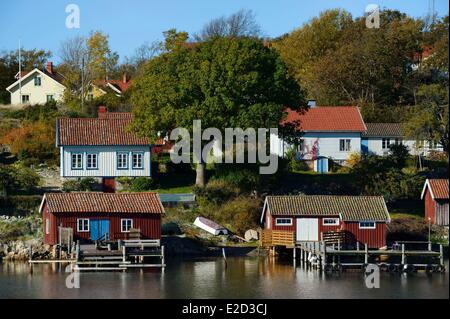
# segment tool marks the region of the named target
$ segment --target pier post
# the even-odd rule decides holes
[[[356,243],[357,252],[358,251],[360,250],[360,244],[358,240]]]
[[[75,258],[77,262],[79,261],[80,249],[79,239],[78,241],[77,239],[75,254]]]
[[[161,258],[162,266],[162,270],[164,270],[165,266],[165,251],[164,246],[161,246]]]
[[[406,261],[405,248],[405,244],[402,244],[401,249],[402,250],[401,263],[403,265],[405,265]]]
[[[126,247],[124,246],[122,246],[122,259],[124,263],[126,260]]]
[[[368,246],[366,242],[365,244],[365,256],[364,263],[367,264],[368,264],[368,259],[369,261],[368,254]]]
[[[443,246],[444,245],[440,244],[440,266],[443,267],[444,267],[444,255]]]
[[[296,248],[294,245],[293,252],[293,259],[295,262],[296,258]]]
[[[322,241],[322,268],[324,271],[327,263],[326,250],[326,246],[324,241]]]

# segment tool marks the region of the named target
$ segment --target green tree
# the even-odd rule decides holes
[[[418,104],[412,108],[409,113],[407,122],[404,125],[404,129],[406,137],[419,141],[424,141],[437,142],[443,145],[444,150],[448,155],[449,149],[449,113],[448,86],[440,84],[421,85],[417,92],[418,100]]]
[[[141,76],[136,79],[131,98],[135,115],[131,128],[141,135],[155,140],[159,131],[168,132],[177,127],[183,127],[192,132],[193,120],[200,119],[203,127],[214,127],[223,131],[228,127],[252,128],[269,127],[277,127],[284,114],[284,107],[288,105],[300,111],[304,105],[303,92],[293,79],[289,76],[286,68],[280,57],[275,51],[265,47],[260,40],[247,38],[218,38],[210,39],[191,48],[181,46],[153,59],[146,64]],[[201,177],[204,172],[204,163],[197,165],[198,185],[204,185],[204,181]]]

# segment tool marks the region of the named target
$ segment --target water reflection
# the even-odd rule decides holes
[[[80,274],[80,289],[66,289],[65,281],[68,274],[64,272],[66,265],[56,264],[36,264],[31,267],[26,263],[4,263],[0,265],[0,298],[449,298],[449,283],[448,274],[397,274],[381,273],[380,289],[368,289],[365,285],[364,276],[359,272],[347,272],[340,274],[326,274],[306,268],[299,263],[295,267],[289,262],[285,263],[268,258],[228,258],[226,265],[223,259],[216,258],[212,259],[182,260],[170,259],[166,261],[168,266],[163,273],[156,269],[132,270],[125,272],[92,272]]]

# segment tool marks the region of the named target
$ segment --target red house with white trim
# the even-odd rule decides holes
[[[296,242],[316,242],[321,240],[321,234],[330,231],[342,231],[355,243],[367,244],[369,248],[380,248],[386,246],[387,223],[391,221],[383,196],[348,196],[326,195],[299,195],[297,196],[266,196],[261,218],[261,222],[267,230],[278,230],[292,232]]]
[[[78,192],[76,193],[48,193],[44,195],[40,208],[43,221],[44,243],[54,245],[58,243],[59,236],[58,227],[73,228],[73,239],[83,242],[95,241],[106,237],[112,240],[127,239],[131,229],[138,229],[142,239],[161,239],[161,217],[165,211],[157,193],[110,193]]]
[[[426,220],[430,220],[434,224],[446,226],[450,225],[449,224],[449,179],[427,179],[424,185],[424,187],[421,195],[421,199],[424,200],[425,210],[425,216]]]

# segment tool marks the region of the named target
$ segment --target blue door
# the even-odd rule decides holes
[[[361,139],[361,150],[363,154],[367,154],[369,153],[368,140],[369,139]]]
[[[90,239],[93,240],[98,240],[104,238],[105,234],[109,234],[109,220],[90,220]]]

